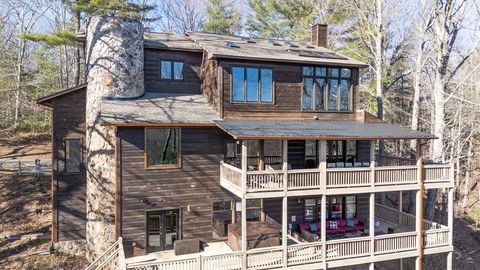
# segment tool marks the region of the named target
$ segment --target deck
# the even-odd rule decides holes
[[[289,196],[351,194],[367,192],[383,192],[407,190],[418,190],[418,182],[419,168],[415,165],[368,167],[329,168],[285,170],[245,171],[231,165],[221,162],[220,167],[220,184],[225,188],[240,197],[245,194],[245,198],[261,198]],[[450,188],[454,186],[452,174],[452,164],[435,164],[433,165],[423,165],[423,183],[426,189],[439,188]]]
[[[322,242],[298,242],[289,236],[289,243],[285,249],[281,246],[252,249],[245,252],[240,251],[234,252],[225,242],[209,243],[203,252],[189,255],[175,256],[172,251],[154,253],[144,256],[127,259],[127,269],[137,270],[144,269],[160,269],[164,270],[177,269],[187,269],[198,270],[202,269],[221,270],[262,269],[274,269],[286,267],[290,269],[324,269],[325,263],[330,267],[336,267],[418,256],[418,234],[414,231],[415,221],[415,216],[381,205],[376,204],[376,218],[381,222],[375,231],[386,232],[389,227],[399,227],[399,233],[377,235],[373,237],[367,236],[362,237],[350,236],[340,239],[325,241],[325,250]],[[451,251],[453,247],[449,246],[449,238],[450,228],[424,219],[423,226],[425,230],[422,237],[425,254]],[[242,265],[247,265],[243,269]]]

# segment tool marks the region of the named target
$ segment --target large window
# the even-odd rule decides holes
[[[356,141],[352,140],[345,140],[341,141],[327,141],[327,162],[346,162],[351,163],[357,161]]]
[[[82,159],[82,146],[81,139],[66,139],[65,142],[65,167],[64,169],[65,173],[80,173],[81,171]]]
[[[179,128],[146,128],[145,134],[146,156],[146,167],[149,168],[176,167],[180,166],[179,149]]]
[[[232,94],[231,96],[232,102],[248,102],[273,103],[273,72],[271,68],[243,67],[232,67]]]
[[[342,219],[346,218],[349,219],[357,217],[357,200],[356,196],[328,196],[326,202],[326,210],[327,208],[326,217],[328,219]],[[321,221],[321,198],[304,198],[304,218],[305,222]]]
[[[302,95],[302,110],[307,111],[352,111],[352,105],[351,68],[335,68],[304,66],[302,69],[303,84]]]
[[[161,79],[164,80],[183,80],[184,76],[184,63],[180,61],[175,61],[161,60],[160,69]]]

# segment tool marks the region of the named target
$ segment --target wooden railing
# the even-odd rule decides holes
[[[410,230],[415,230],[416,226],[416,216],[405,212],[401,212],[396,209],[385,206],[386,205],[376,204],[375,207],[375,216],[376,216],[384,220],[395,224],[399,224],[400,226]],[[431,221],[423,218],[423,230],[442,229],[446,229],[447,226],[437,223]]]
[[[371,241],[369,237],[360,237],[356,238],[352,238],[337,240],[326,241],[327,248],[326,249],[326,260],[335,260],[347,258],[352,258],[359,257],[370,254],[370,241]]]
[[[302,244],[295,244],[287,247],[287,260],[288,266],[298,265],[302,264],[315,263],[319,262],[323,260],[322,251],[322,246],[323,246],[321,242],[312,242],[314,243]]]
[[[434,229],[425,231],[423,240],[424,242],[424,246],[425,248],[429,248],[449,245],[449,238],[448,233],[449,235],[449,229],[447,228],[445,229]]]
[[[122,270],[126,269],[125,259],[123,247],[122,243],[122,239],[120,236],[117,241],[113,244],[102,254],[92,263],[84,270]]]
[[[453,181],[453,177],[452,176],[453,170],[452,165],[436,164],[434,165],[424,165],[424,181],[425,183],[438,182]]]
[[[320,188],[321,184],[320,169],[303,169],[299,170],[288,170],[288,189],[292,190],[295,189]]]
[[[418,171],[417,166],[397,166],[393,167],[381,167],[375,168],[375,185],[382,185],[403,184],[409,184],[418,182]]]
[[[375,239],[375,254],[380,254],[398,252],[404,251],[413,250],[417,248],[417,232],[406,232],[404,233],[399,233],[391,234],[376,236]]]
[[[249,250],[247,253],[247,269],[265,269],[278,268],[283,266],[283,247],[268,247],[266,248],[261,248]]]
[[[344,187],[365,186],[370,186],[370,178],[371,168],[360,168],[335,168],[327,169],[327,186],[332,188],[337,187]]]
[[[247,192],[264,191],[268,191],[283,190],[284,186],[284,175],[283,171],[247,171]]]
[[[235,167],[226,163],[221,162],[220,171],[220,179],[227,181],[240,188],[242,187],[242,170]]]
[[[200,259],[202,265],[202,269],[211,269],[216,270],[214,269],[229,270],[238,270],[242,269],[242,264],[243,254],[238,252],[237,253],[233,253],[218,255],[206,256]]]
[[[258,192],[279,191],[284,190],[284,185],[287,184],[287,190],[293,190],[308,189],[312,190],[322,188],[323,184],[328,189],[358,187],[383,187],[389,185],[413,185],[418,183],[418,167],[413,165],[406,166],[366,167],[334,168],[327,168],[325,171],[326,177],[326,184],[322,182],[322,170],[317,168],[313,169],[303,169],[287,170],[285,175],[285,170],[264,170],[260,171],[256,170],[246,172],[246,192]],[[447,183],[452,181],[452,169],[451,165],[424,165],[424,183]],[[221,163],[220,178],[242,189],[242,170],[225,163]]]

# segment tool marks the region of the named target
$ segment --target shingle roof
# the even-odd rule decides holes
[[[210,57],[240,59],[247,59],[286,62],[337,65],[359,67],[366,67],[366,64],[357,60],[344,56],[326,48],[308,45],[304,43],[273,40],[252,38],[248,38],[237,36],[231,36],[201,32],[190,32],[186,34],[199,44],[202,48],[208,52]],[[233,46],[228,46],[226,42],[233,42],[239,47]],[[317,53],[316,57],[310,56]],[[325,57],[318,57],[318,55],[322,55]]]
[[[102,100],[101,111],[101,118],[102,124],[109,125],[138,124],[210,124],[214,125],[214,120],[219,120],[220,118],[216,112],[206,101],[201,95],[175,94],[147,93],[139,99],[106,99]]]
[[[169,33],[145,32],[144,35],[144,47],[176,50],[180,50],[197,51],[201,52],[203,51],[202,47],[197,44],[190,38],[184,35]]]
[[[236,139],[260,139],[265,138],[278,139],[282,138],[303,139],[400,139],[435,139],[433,135],[397,126],[392,124],[380,122],[343,121],[305,120],[222,120],[216,121],[216,125]]]

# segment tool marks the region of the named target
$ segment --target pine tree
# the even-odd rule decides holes
[[[241,16],[238,10],[233,1],[229,0],[208,0],[207,9],[207,13],[208,21],[204,25],[204,29],[207,31],[220,34],[231,35],[236,34],[241,28]]]

